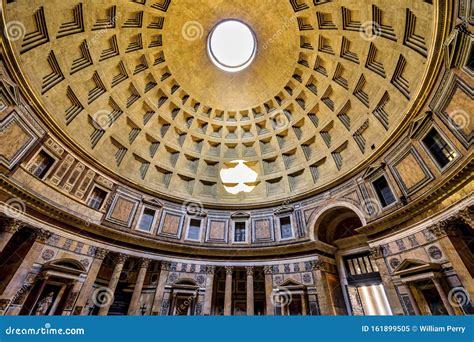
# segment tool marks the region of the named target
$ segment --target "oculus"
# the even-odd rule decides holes
[[[256,55],[257,49],[257,44],[255,35],[249,26],[238,20],[226,20],[216,25],[211,31],[208,37],[207,46],[209,57],[213,63],[220,69],[229,72],[236,72],[241,71],[248,67],[253,61]]]

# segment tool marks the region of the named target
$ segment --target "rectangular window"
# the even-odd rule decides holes
[[[382,207],[385,207],[395,202],[396,200],[392,191],[385,177],[386,176],[381,176],[381,177],[374,181],[373,184],[375,190],[380,201],[382,205]]]
[[[139,225],[139,229],[145,231],[151,231],[156,212],[155,210],[149,208],[145,208],[141,217],[141,219]]]
[[[108,193],[101,189],[96,187],[91,194],[89,198],[88,205],[92,208],[96,210],[100,210],[104,202],[107,195],[107,194]]]
[[[426,136],[422,140],[423,143],[440,167],[443,168],[456,158],[457,154],[454,150],[438,132],[435,128],[432,128]]]
[[[246,223],[244,222],[235,222],[234,229],[234,242],[245,242],[246,240]]]
[[[280,223],[280,228],[281,238],[284,239],[288,239],[293,237],[293,233],[291,224],[291,220],[290,217],[282,217],[279,219]]]
[[[37,178],[43,179],[46,175],[50,168],[51,168],[55,161],[49,154],[43,151],[42,151],[37,155],[36,162],[36,168],[33,172],[34,176],[39,177]]]
[[[187,239],[190,240],[200,241],[201,229],[201,220],[195,219],[191,219],[189,225],[187,235]]]

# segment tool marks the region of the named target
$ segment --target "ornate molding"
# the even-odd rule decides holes
[[[254,267],[252,266],[246,266],[246,272],[247,276],[252,276],[253,278],[254,272]]]

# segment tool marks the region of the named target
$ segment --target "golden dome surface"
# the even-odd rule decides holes
[[[427,1],[380,1],[224,0],[155,0],[87,1],[31,0],[6,7],[5,16],[13,52],[27,84],[48,122],[70,147],[108,174],[113,175],[144,191],[175,200],[194,199],[210,206],[260,206],[277,203],[287,198],[299,198],[331,187],[361,170],[405,127],[408,119],[424,100],[421,94],[431,81],[431,59],[436,38],[436,13]],[[248,25],[255,33],[257,44],[256,58],[249,67],[239,73],[227,73],[218,68],[210,61],[207,51],[207,36],[214,26],[225,19],[237,19]],[[253,191],[236,195],[227,192],[219,176],[221,170],[232,166],[234,160],[241,160],[258,174]],[[25,33],[18,39],[14,39],[19,30]]]

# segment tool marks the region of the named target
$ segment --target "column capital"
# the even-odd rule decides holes
[[[466,207],[457,212],[457,216],[459,216],[459,218],[472,228],[473,226],[474,228],[474,222],[473,218],[474,214],[473,215],[474,209],[473,211],[470,207]]]
[[[225,266],[225,271],[226,275],[232,275],[233,271],[233,266]]]
[[[170,262],[166,261],[162,261],[161,264],[161,270],[168,271],[170,270],[171,266]]]
[[[149,266],[151,262],[151,260],[146,258],[140,258],[139,263],[140,261],[140,268],[145,268],[146,270]]]
[[[253,278],[254,272],[254,266],[246,266],[246,272],[247,276],[252,276]]]
[[[264,274],[271,274],[269,275],[273,274],[273,267],[269,265],[265,265],[267,266],[264,266]]]
[[[2,220],[2,226],[0,230],[1,231],[13,234],[15,233],[26,225],[22,222],[17,220]]]
[[[52,233],[44,229],[40,228],[36,228],[35,231],[35,240],[39,242],[44,243],[51,237]]]
[[[128,255],[120,253],[119,253],[116,260],[117,260],[117,264],[121,264],[126,263],[124,262],[128,259]]]
[[[320,270],[321,268],[321,262],[318,258],[318,260],[311,260],[310,263],[312,270]]]
[[[448,220],[442,220],[444,221],[440,221],[429,227],[428,230],[435,238],[442,238],[446,236],[447,236],[447,232],[446,228],[449,223]]]
[[[381,247],[382,246],[374,246],[370,248],[370,255],[375,259],[379,259],[383,258],[383,251]]]
[[[110,252],[106,249],[102,248],[97,248],[95,254],[95,258],[102,260],[104,260],[107,255]]]
[[[211,265],[207,265],[206,268],[206,273],[209,274],[214,274],[215,272],[216,266]]]

